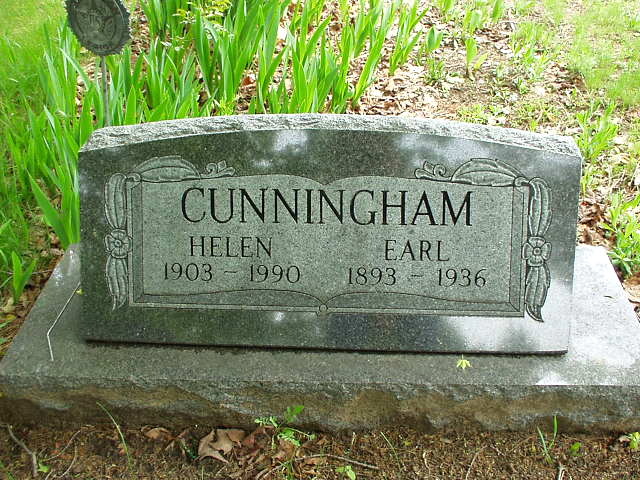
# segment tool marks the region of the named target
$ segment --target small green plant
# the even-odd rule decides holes
[[[577,139],[577,143],[586,161],[594,161],[604,152],[610,149],[613,145],[613,140],[616,136],[618,131],[618,126],[612,120],[612,116],[615,110],[615,104],[610,104],[601,111],[601,104],[598,100],[591,103],[589,107],[586,111],[576,114],[576,118],[582,131]]]
[[[284,414],[284,423],[280,422],[277,417],[273,416],[256,418],[255,422],[262,426],[269,426],[275,429],[274,438],[281,439],[290,443],[297,447],[301,446],[301,440],[313,440],[316,436],[294,428],[288,425],[297,421],[298,417],[304,410],[304,405],[295,405],[287,407],[287,408]]]
[[[536,4],[536,0],[516,0],[515,5],[515,10],[517,15],[521,16],[525,16],[530,14],[534,9]]]
[[[570,446],[569,451],[570,455],[574,456],[578,456],[579,455],[582,448],[582,446],[581,442],[575,442]]]
[[[445,66],[444,61],[438,60],[433,56],[434,52],[440,47],[443,39],[443,32],[438,31],[433,25],[427,33],[419,49],[418,58],[418,63],[424,62],[425,68],[425,82],[429,84],[435,84],[441,81],[445,75]]]
[[[503,17],[505,10],[504,0],[494,0],[491,11],[491,20],[495,23],[496,23]]]
[[[569,47],[564,53],[569,69],[581,75],[589,90],[601,90],[607,98],[627,106],[636,105],[640,102],[640,45],[633,21],[637,18],[638,12],[637,3],[626,0],[593,0],[586,3],[580,14],[573,16],[574,35]]]
[[[551,438],[547,439],[546,435],[538,428],[537,429],[540,441],[542,447],[543,457],[548,464],[552,464],[556,461],[552,454],[552,451],[555,446],[558,430],[558,425],[557,418],[555,415],[553,418],[553,433]]]
[[[23,291],[31,276],[36,265],[36,261],[34,258],[27,268],[23,270],[22,262],[19,256],[14,252],[11,253],[13,270],[12,275],[12,291],[14,304],[18,303]]]
[[[433,54],[433,52],[439,48],[442,42],[443,38],[443,33],[439,31],[433,26],[432,26],[427,33],[423,42],[420,47],[419,52],[419,58],[427,57]]]
[[[438,60],[430,57],[426,59],[425,71],[425,82],[428,84],[437,84],[445,78],[445,66],[444,61]]]
[[[420,39],[420,32],[414,32],[420,21],[426,14],[428,10],[418,11],[419,5],[419,0],[415,0],[411,7],[402,6],[400,9],[398,24],[398,31],[394,48],[389,59],[389,76],[394,74],[399,65],[406,63],[409,56]]]
[[[9,325],[15,318],[15,316],[7,317],[9,316],[5,317],[5,321],[0,323],[0,330]],[[6,343],[9,339],[5,337],[0,336],[0,345],[2,345]]]
[[[525,100],[517,104],[514,114],[514,120],[517,125],[527,128],[531,131],[536,131],[539,125],[544,124],[555,124],[559,120],[561,113],[555,102],[550,102],[544,98],[534,98]]]
[[[629,27],[632,31],[639,32],[640,32],[640,12],[634,16],[630,16],[629,21]]]
[[[469,37],[465,39],[466,61],[466,76],[472,80],[475,78],[474,73],[476,71],[480,68],[489,55],[486,53],[478,56],[478,51],[477,42],[474,37]]]
[[[454,8],[455,6],[456,0],[435,0],[436,7],[439,9],[442,15],[447,21],[450,20],[454,12]]]
[[[487,124],[489,119],[489,115],[485,109],[484,104],[472,104],[470,105],[465,105],[459,108],[457,113],[461,120],[465,122],[475,123],[482,124]]]
[[[467,368],[471,368],[472,366],[471,362],[468,360],[464,358],[464,355],[460,355],[462,356],[457,360],[456,364],[456,368],[459,368],[463,370],[463,372]]]
[[[402,471],[403,469],[403,465],[399,457],[396,449],[384,432],[380,432],[380,434],[383,438],[391,450],[395,460],[398,467],[398,471]]]
[[[357,476],[355,472],[351,466],[349,465],[344,465],[346,466],[341,466],[336,468],[336,473],[341,473],[350,480],[356,480]]]
[[[629,448],[634,451],[639,449],[640,447],[640,432],[636,431],[627,435],[627,437],[629,441]]]
[[[526,82],[528,80],[534,82],[540,81],[549,64],[557,57],[557,48],[553,43],[554,37],[546,25],[531,21],[524,21],[519,23],[515,32],[511,35],[510,42],[510,46],[514,53],[512,62],[518,74],[516,76]]]
[[[473,35],[477,30],[483,28],[485,20],[484,15],[484,10],[477,8],[471,8],[466,11],[462,24],[464,31],[468,33],[469,35]]]
[[[640,193],[630,200],[625,201],[622,193],[616,192],[611,197],[611,204],[608,210],[609,221],[602,224],[603,228],[615,237],[615,243],[609,254],[613,263],[620,269],[625,277],[629,276],[640,270]]]
[[[37,471],[41,473],[45,473],[45,474],[50,472],[51,468],[50,466],[40,461],[38,461],[38,466]]]
[[[361,98],[365,91],[375,80],[376,69],[381,59],[386,38],[392,26],[396,11],[399,5],[396,1],[389,8],[385,8],[382,0],[371,0],[371,11],[377,13],[370,22],[371,27],[370,32],[369,52],[361,73],[356,83],[351,101],[353,106],[357,107]]]

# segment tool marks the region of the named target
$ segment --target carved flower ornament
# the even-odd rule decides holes
[[[116,229],[105,236],[105,245],[108,252],[113,258],[125,258],[131,249],[131,239],[123,229]]]
[[[551,244],[547,242],[544,238],[537,236],[531,236],[523,246],[522,254],[523,258],[527,261],[527,265],[534,267],[542,266],[545,261],[549,259],[551,252]]]

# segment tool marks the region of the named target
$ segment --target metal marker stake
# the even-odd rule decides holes
[[[68,15],[68,23],[82,45],[93,53],[100,57],[102,80],[102,87],[104,107],[104,126],[110,126],[112,121],[109,103],[109,82],[106,64],[106,56],[120,53],[125,44],[130,40],[130,28],[129,21],[130,15],[122,0],[66,0],[66,7]],[[97,77],[97,67],[95,73]]]
[[[101,56],[101,70],[102,74],[103,94],[104,108],[105,122],[105,126],[111,126],[111,117],[109,105],[109,88],[107,75],[106,60],[106,56]]]

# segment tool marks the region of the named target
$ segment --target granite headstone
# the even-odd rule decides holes
[[[180,344],[435,352],[564,353],[568,348],[576,224],[581,158],[571,138],[441,121],[377,117],[318,115],[263,115],[184,120],[102,129],[93,134],[80,156],[83,309],[84,335],[88,340]]]

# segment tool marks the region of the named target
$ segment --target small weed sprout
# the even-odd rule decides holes
[[[629,449],[635,451],[639,449],[640,447],[640,432],[636,431],[627,435],[627,437],[629,441]]]
[[[534,9],[536,4],[536,0],[516,0],[515,5],[515,10],[517,15],[521,16],[525,16],[530,14]]]
[[[489,55],[486,53],[478,56],[478,51],[477,42],[474,37],[469,37],[465,39],[466,61],[466,76],[473,80],[475,79],[474,72],[478,70],[482,65]]]
[[[491,12],[491,18],[492,22],[496,23],[500,21],[504,14],[505,10],[504,0],[494,0],[494,1]]]
[[[551,452],[555,446],[558,430],[558,425],[557,418],[555,415],[553,418],[553,433],[551,439],[547,439],[546,435],[538,428],[537,429],[540,440],[542,446],[543,456],[544,460],[549,464],[552,464],[556,461]]]
[[[12,291],[14,304],[17,304],[36,266],[36,260],[33,259],[26,269],[23,268],[21,258],[13,251],[11,255],[13,268],[12,277]]]
[[[437,83],[443,79],[445,73],[444,62],[435,58],[434,57],[434,53],[441,45],[443,38],[443,32],[438,31],[433,25],[427,33],[424,40],[419,49],[418,56],[418,63],[423,62],[426,68],[425,79],[426,83],[433,84]]]
[[[570,446],[569,451],[570,455],[574,456],[578,456],[580,453],[582,446],[581,442],[575,442]]]
[[[356,480],[357,476],[355,472],[351,466],[349,465],[344,465],[346,466],[341,466],[336,468],[336,473],[341,473],[350,480]]]
[[[482,124],[488,124],[489,116],[482,104],[472,104],[463,106],[458,109],[458,115],[462,121],[466,122]]]
[[[553,36],[544,24],[530,21],[524,21],[519,24],[517,29],[512,35],[510,39],[510,46],[514,53],[513,61],[515,69],[519,72],[518,78],[535,82],[540,81],[549,64],[556,58],[557,54],[556,50],[553,46]],[[520,85],[519,90],[523,91]]]
[[[418,10],[419,4],[419,0],[415,0],[411,8],[401,7],[398,23],[398,31],[394,48],[389,60],[390,64],[389,69],[389,75],[393,76],[398,66],[405,63],[419,40],[421,33],[419,32],[414,33],[420,21],[426,14],[428,10],[424,10],[420,13]]]
[[[576,118],[582,131],[577,140],[578,145],[586,161],[590,162],[595,160],[604,152],[610,149],[613,145],[613,140],[616,136],[618,131],[618,127],[612,120],[612,116],[615,110],[615,104],[608,104],[600,114],[601,103],[596,101],[591,103],[589,107],[586,111],[576,114]]]
[[[464,358],[464,355],[460,355],[462,356],[457,360],[456,367],[462,369],[463,371],[467,368],[471,368],[472,366],[471,362],[468,360]]]
[[[484,24],[484,18],[483,11],[479,9],[470,9],[466,11],[463,21],[463,27],[464,31],[470,35],[472,35],[479,29],[483,28]]]
[[[299,448],[302,444],[301,439],[306,440],[314,440],[316,435],[307,433],[289,426],[287,425],[295,422],[304,409],[304,405],[295,405],[287,407],[287,408],[284,414],[284,423],[282,423],[274,416],[256,418],[255,421],[258,425],[273,427],[275,431],[274,437],[288,442]]]
[[[640,199],[640,194],[628,201],[625,201],[622,194],[618,192],[612,195],[611,200],[611,205],[608,210],[609,222],[602,223],[602,227],[611,235],[615,237],[615,243],[611,251],[608,252],[613,264],[617,266],[622,272],[625,277],[630,276],[640,269],[640,223],[639,219]]]
[[[455,4],[455,0],[436,0],[435,3],[437,7],[440,11],[445,20],[450,20],[453,16]]]
[[[133,461],[129,448],[123,433],[120,426],[110,412],[100,403],[96,401],[96,403],[107,415],[110,419],[114,425],[121,441],[122,447],[126,455],[127,459],[127,468],[131,468]]]
[[[37,471],[43,473],[49,473],[51,469],[52,468],[48,465],[40,461],[38,461],[38,467]]]

